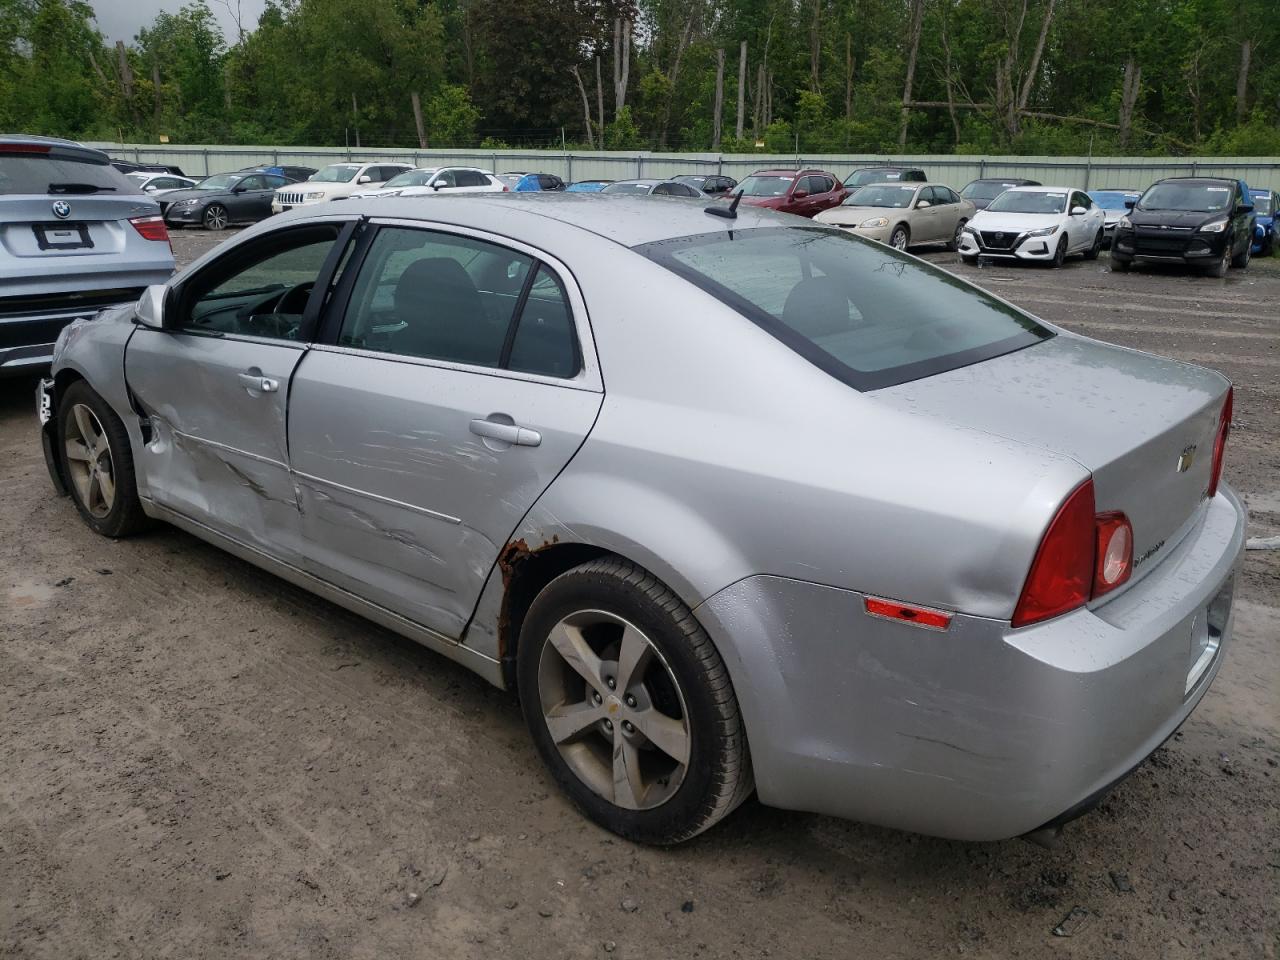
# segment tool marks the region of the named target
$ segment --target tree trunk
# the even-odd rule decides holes
[[[902,102],[899,138],[899,150],[904,151],[906,144],[910,109],[908,105],[912,99],[912,92],[924,12],[924,0],[912,0],[911,17],[908,40],[909,50]]]
[[[158,61],[153,61],[152,68],[152,76],[154,107],[154,122],[156,129],[156,133],[160,132],[162,121],[162,97],[160,75]]]
[[[1200,62],[1203,50],[1198,47],[1192,55],[1185,72],[1187,79],[1187,90],[1191,105],[1193,132],[1193,139],[1198,143],[1201,138],[1201,100],[1200,75]]]
[[[1248,79],[1251,57],[1254,44],[1252,39],[1246,39],[1241,43],[1239,68],[1236,85],[1236,115],[1238,125],[1246,122],[1248,114],[1247,97]]]
[[[765,83],[765,66],[763,62],[758,64],[756,86],[754,94],[753,123],[753,139],[759,140],[762,127],[763,96]]]
[[[949,40],[947,15],[944,13],[941,32],[941,41],[944,53],[944,77],[947,100],[948,111],[953,130],[954,137],[953,144],[958,145],[960,141],[960,129],[955,108],[955,98],[952,53]]]
[[[418,91],[411,91],[411,102],[419,146],[422,149],[426,149],[428,145],[423,119],[420,101],[420,97]]]
[[[629,74],[629,53],[631,38],[631,23],[620,18],[615,18],[614,31],[614,56],[613,69],[615,100],[614,120],[625,105]]]
[[[820,71],[821,65],[821,0],[813,0],[814,4],[810,33],[811,86],[814,93],[821,93]]]
[[[1057,0],[1049,0],[1035,49],[1022,85],[1017,106],[1020,111],[1026,110],[1031,92],[1035,82],[1055,9]]]
[[[1122,96],[1119,115],[1119,141],[1122,148],[1128,148],[1133,114],[1136,105],[1140,90],[1141,69],[1132,56],[1126,61],[1122,85]]]
[[[116,41],[116,48],[118,60],[118,66],[122,92],[130,115],[135,126],[138,124],[137,106],[134,97],[134,78],[128,59],[126,46],[123,41]]]
[[[718,48],[717,53],[716,86],[713,107],[713,123],[712,152],[719,152],[722,135],[722,122],[725,52],[723,48]]]
[[[604,102],[601,71],[601,60],[598,55],[595,59],[595,65],[597,93],[597,105],[598,127],[601,144],[601,149],[605,149],[605,121]]]
[[[852,120],[852,102],[854,65],[851,44],[851,34],[846,33],[845,81],[845,96],[844,103],[846,120]]]
[[[595,146],[592,125],[590,103],[580,74],[576,64],[570,68],[575,80],[581,96],[584,113],[584,126],[589,148],[594,150]]]
[[[464,59],[464,65],[466,72],[468,89],[473,89],[475,81],[474,72],[474,55],[473,40],[471,28],[471,3],[463,3],[461,6],[462,36]]]
[[[669,122],[672,102],[674,98],[683,56],[689,44],[694,22],[694,16],[690,16],[686,24],[680,40],[677,46],[676,52],[668,78],[670,89],[664,105],[659,130],[658,145],[659,149],[665,149],[667,144],[667,133]]]
[[[352,93],[352,115],[355,140],[355,145],[358,150],[361,145],[359,129],[359,119],[357,97],[354,91]]]
[[[743,40],[740,46],[740,54],[738,80],[735,136],[738,141],[742,140],[744,133],[744,119],[746,87],[746,79],[748,46],[747,41]]]

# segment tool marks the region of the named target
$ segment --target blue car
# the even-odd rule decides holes
[[[609,180],[583,180],[572,183],[566,188],[568,192],[599,192],[615,181]]]
[[[1140,198],[1142,191],[1125,188],[1109,188],[1089,191],[1088,195],[1104,212],[1104,246],[1110,247],[1117,223],[1128,211],[1126,204],[1134,203]]]
[[[567,187],[561,178],[553,174],[537,173],[526,173],[509,189],[513,192],[548,191],[564,191]]]
[[[1256,219],[1252,249],[1253,253],[1262,256],[1271,256],[1277,240],[1277,226],[1275,220],[1276,211],[1280,204],[1280,192],[1255,189],[1250,191],[1252,197]]]

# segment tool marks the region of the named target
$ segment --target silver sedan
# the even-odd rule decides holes
[[[591,819],[630,839],[673,844],[709,828],[755,790],[762,802],[955,838],[986,840],[1049,830],[1086,809],[1184,722],[1217,673],[1230,637],[1234,577],[1242,546],[1243,509],[1220,479],[1232,390],[1220,374],[1068,334],[916,258],[846,232],[755,209],[653,203],[645,198],[501,194],[355,201],[300,209],[249,229],[137,303],[68,327],[37,401],[52,479],[96,532],[118,538],[164,520],[433,649],[518,694],[534,742],[554,779]]]

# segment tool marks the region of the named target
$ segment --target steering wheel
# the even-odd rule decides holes
[[[242,333],[291,339],[296,335],[314,281],[307,281],[288,287],[284,291],[271,295],[245,309],[239,318]]]

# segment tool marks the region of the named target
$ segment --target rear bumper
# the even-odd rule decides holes
[[[1213,681],[1230,638],[1233,585],[1244,539],[1244,510],[1225,487],[1182,541],[1140,582],[1110,602],[1016,631],[1005,621],[957,615],[944,633],[866,617],[860,593],[774,577],[750,577],[714,595],[695,610],[725,656],[743,710],[760,799],[770,805],[818,812],[960,840],[993,840],[1021,835],[1080,810],[1139,764],[1185,720]]]
[[[28,311],[7,315],[0,313],[0,378],[39,372],[51,364],[55,341],[62,330],[76,319],[94,317],[100,310],[136,301],[146,285],[114,291],[121,299],[108,303],[95,303],[91,306],[58,310]],[[166,282],[171,271],[165,271],[147,279],[155,283]]]

